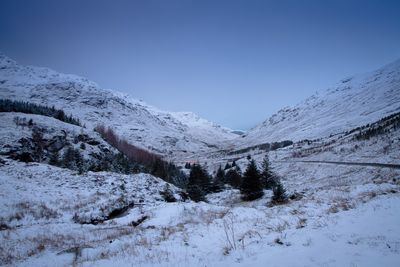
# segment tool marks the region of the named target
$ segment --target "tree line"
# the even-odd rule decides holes
[[[199,164],[186,164],[185,168],[190,168],[190,173],[187,187],[187,191],[191,199],[195,201],[205,201],[205,195],[209,193],[223,191],[226,185],[240,190],[242,201],[252,201],[261,198],[264,194],[264,190],[272,190],[273,194],[272,201],[275,203],[284,203],[287,199],[286,192],[278,176],[272,171],[268,156],[266,156],[261,165],[261,170],[259,170],[255,161],[255,160],[250,159],[243,174],[235,162],[226,165],[224,169],[220,165],[214,177],[210,176],[205,168]]]
[[[98,125],[95,129],[105,141],[115,148],[127,158],[129,163],[134,164],[140,164],[142,172],[149,173],[164,180],[177,186],[182,188],[186,186],[187,178],[183,172],[174,164],[172,162],[168,162],[162,159],[161,156],[146,150],[138,147],[130,143],[125,139],[118,136],[112,128],[102,125]]]
[[[19,112],[23,113],[41,115],[45,116],[52,117],[63,122],[79,126],[82,126],[78,118],[76,118],[71,115],[66,115],[64,111],[60,109],[56,109],[54,106],[50,107],[36,104],[29,102],[12,100],[8,99],[0,99],[0,112]]]

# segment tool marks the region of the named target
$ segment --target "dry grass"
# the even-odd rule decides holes
[[[355,204],[350,201],[349,199],[337,197],[332,200],[333,202],[333,204],[331,204],[327,211],[328,214],[332,213],[336,213],[340,211],[346,211],[355,208]]]
[[[281,233],[285,230],[290,226],[288,222],[284,220],[283,221],[272,228],[272,231]]]
[[[296,226],[296,229],[304,228],[307,224],[307,219],[305,218],[299,218]]]

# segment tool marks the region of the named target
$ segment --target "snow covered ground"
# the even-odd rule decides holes
[[[165,183],[159,179],[143,174],[131,176],[108,173],[91,173],[79,175],[71,171],[37,163],[26,164],[7,160],[0,166],[1,210],[0,253],[1,261],[15,266],[94,266],[225,266],[229,265],[248,266],[398,266],[400,259],[400,234],[398,226],[400,222],[400,170],[373,167],[316,165],[283,164],[277,168],[289,193],[298,192],[302,196],[284,205],[269,207],[270,191],[262,199],[252,202],[241,202],[239,192],[235,190],[229,190],[208,196],[209,203],[178,202],[166,204],[159,192],[165,188]],[[134,206],[121,215],[95,225],[77,223],[76,218],[84,219],[104,217],[113,208],[130,202],[144,205]],[[172,187],[179,201],[178,190]]]

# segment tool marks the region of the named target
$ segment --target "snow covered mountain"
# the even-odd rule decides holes
[[[188,112],[165,112],[122,94],[100,89],[95,83],[73,75],[67,75],[43,68],[21,66],[5,56],[0,56],[0,98],[22,100],[63,109],[86,124],[86,129],[49,116],[14,112],[0,112],[0,262],[8,266],[125,266],[129,264],[135,266],[264,266],[267,261],[272,266],[398,266],[400,255],[399,203],[400,199],[400,111],[400,60],[375,72],[346,79],[330,90],[315,95],[295,107],[282,110],[243,137]],[[70,146],[89,161],[106,159],[112,163],[116,159],[107,156],[118,152],[91,129],[98,124],[109,126],[132,143],[158,152],[174,160],[197,160],[206,164],[210,172],[230,161],[244,171],[250,158],[260,165],[267,153],[273,170],[285,188],[288,200],[277,205],[272,201],[273,191],[264,189],[264,196],[254,201],[242,201],[240,190],[227,187],[222,191],[205,195],[208,202],[192,202],[184,191],[147,173],[123,174],[115,170],[93,170],[50,165],[50,156],[62,155],[62,161],[74,163],[65,156]],[[266,152],[266,146],[250,147],[261,143],[290,139],[294,140],[311,139]],[[22,153],[36,155],[39,147],[44,155],[34,162],[20,161]],[[332,135],[367,123],[371,125],[343,134]],[[35,137],[35,127],[42,130],[42,137]]]
[[[120,135],[135,145],[151,150],[165,156],[170,159],[184,159],[188,155],[218,147],[223,142],[238,136],[229,129],[224,128],[199,117],[193,113],[181,112],[170,112],[162,111],[143,102],[132,98],[127,95],[103,89],[93,82],[78,76],[59,73],[50,69],[30,66],[22,66],[4,55],[0,54],[0,98],[27,101],[38,104],[53,106],[77,117],[90,129],[100,124],[111,127]]]
[[[316,93],[304,101],[293,107],[287,107],[282,109],[259,125],[252,129],[242,138],[238,138],[235,143],[242,147],[257,145],[262,143],[286,140],[298,141],[304,139],[316,139],[352,129],[375,121],[390,114],[400,111],[400,59],[375,71],[366,74],[358,75],[341,80],[339,83],[325,91],[321,91]]]
[[[78,76],[59,73],[50,69],[30,66],[22,66],[4,55],[0,55],[0,98],[29,101],[62,109],[78,118],[90,129],[100,124],[111,127],[120,135],[135,145],[151,150],[177,162],[197,158],[200,154],[205,155],[221,149],[229,150],[254,146],[265,143],[286,140],[298,141],[304,139],[317,139],[352,129],[378,120],[400,110],[400,60],[394,62],[372,72],[347,78],[325,91],[320,91],[293,107],[284,108],[259,125],[240,137],[231,130],[212,123],[190,112],[169,112],[160,110],[125,94],[103,89],[93,82]]]

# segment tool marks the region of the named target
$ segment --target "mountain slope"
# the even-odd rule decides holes
[[[327,136],[351,129],[377,120],[390,114],[400,110],[400,59],[375,71],[362,75],[358,75],[344,79],[334,86],[325,91],[318,92],[297,105],[293,107],[284,108],[276,113],[259,125],[252,129],[242,138],[235,140],[243,146],[248,146],[255,145],[267,142],[273,142],[287,139],[295,141],[306,139],[314,139]]]
[[[123,94],[101,89],[95,83],[84,78],[73,75],[61,74],[50,69],[28,66],[21,66],[9,58],[0,54],[0,98],[4,98],[27,101],[43,105],[54,106],[67,112],[79,118],[87,127],[92,128],[99,124],[112,127],[120,135],[136,145],[146,148],[168,157],[170,159],[184,159],[188,155],[218,147],[221,142],[238,137],[231,130],[224,128],[200,118],[192,113],[182,113],[161,111],[140,101]]]

